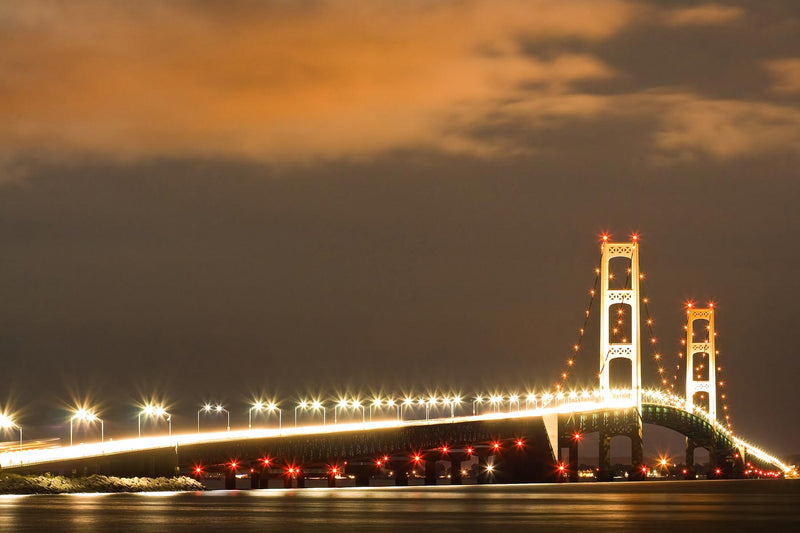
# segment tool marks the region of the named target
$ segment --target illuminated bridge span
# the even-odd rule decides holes
[[[621,434],[631,439],[631,479],[642,479],[646,473],[642,449],[642,424],[655,424],[678,432],[686,437],[686,478],[693,477],[694,450],[702,447],[708,451],[712,477],[779,476],[788,474],[791,468],[773,456],[733,434],[725,402],[721,421],[717,415],[718,386],[713,308],[687,310],[686,369],[686,396],[675,395],[656,352],[661,390],[642,389],[640,331],[653,325],[645,308],[646,320],[640,322],[640,303],[648,301],[640,295],[639,242],[611,243],[604,238],[595,287],[590,293],[594,300],[599,280],[600,330],[599,388],[593,390],[567,391],[564,385],[569,373],[565,371],[553,391],[537,395],[497,395],[463,400],[457,396],[376,400],[371,403],[342,399],[332,409],[321,402],[301,402],[294,410],[294,425],[282,423],[283,413],[277,405],[258,403],[251,408],[249,429],[219,432],[200,432],[200,414],[213,410],[229,415],[225,408],[208,406],[198,412],[198,433],[172,435],[157,437],[143,437],[40,449],[23,448],[20,427],[20,447],[0,453],[0,469],[22,473],[100,473],[112,475],[169,475],[217,470],[225,473],[227,487],[234,487],[236,471],[249,471],[252,487],[267,487],[270,478],[282,477],[285,486],[303,486],[306,476],[326,477],[331,487],[342,474],[354,477],[357,485],[366,485],[379,468],[391,471],[398,485],[408,484],[409,472],[423,466],[427,483],[436,484],[436,462],[450,462],[451,483],[461,483],[462,463],[476,459],[480,465],[478,483],[576,480],[578,475],[578,448],[584,434],[599,433],[599,480],[611,480],[610,439]],[[630,386],[619,389],[610,388],[610,364],[617,359],[630,360]],[[277,414],[278,427],[267,429],[251,427],[253,411]],[[316,411],[321,425],[297,425],[297,409]],[[141,414],[170,419],[170,415],[162,408],[148,405]],[[100,421],[91,411],[78,411],[70,421]],[[610,269],[620,257],[627,263],[620,277]],[[0,414],[0,426],[15,427],[10,417]],[[612,286],[615,278],[625,278],[621,288]],[[575,354],[566,362],[569,370],[575,363]],[[698,331],[707,338],[696,343]],[[705,410],[697,401],[706,400]],[[698,330],[698,320],[706,326]]]

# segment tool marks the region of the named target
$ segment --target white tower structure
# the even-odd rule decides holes
[[[691,412],[694,405],[694,395],[699,392],[705,392],[708,396],[708,412],[715,421],[717,417],[716,365],[714,313],[713,307],[703,308],[694,308],[690,306],[687,310],[687,324],[686,357],[685,363],[686,369],[686,409]],[[707,354],[707,360],[700,364],[708,365],[707,379],[699,379],[695,374],[696,369],[694,359],[696,354]],[[694,326],[695,320],[706,320],[708,324],[707,329],[708,338],[699,342],[695,337],[698,333],[702,338],[703,332],[696,332]]]
[[[618,358],[631,360],[631,380],[630,387],[638,409],[641,413],[641,356],[640,333],[640,283],[638,243],[635,237],[632,242],[622,243],[603,242],[600,275],[601,304],[600,313],[600,370],[599,374],[600,386],[603,402],[610,399],[609,369],[611,361]],[[620,257],[630,258],[630,289],[610,289],[610,279],[609,265],[612,259]],[[610,335],[612,320],[616,325],[618,318],[617,314],[612,315],[612,306],[620,306],[620,304],[629,306],[629,319],[631,326],[630,337],[621,342],[611,342]]]

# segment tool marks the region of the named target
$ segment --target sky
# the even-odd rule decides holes
[[[543,390],[555,383],[576,340],[599,258],[599,237],[604,231],[620,242],[640,233],[642,270],[661,351],[670,369],[678,359],[686,301],[716,302],[718,341],[734,431],[778,454],[800,453],[800,428],[792,424],[800,364],[797,320],[800,213],[800,6],[795,2],[493,1],[115,2],[33,0],[0,4],[0,354],[3,369],[0,398],[33,436],[63,435],[67,407],[84,400],[102,410],[108,435],[134,432],[137,401],[160,398],[175,412],[175,424],[190,431],[203,401],[225,402],[235,424],[245,424],[249,399],[276,398],[285,404],[316,395],[457,391],[462,392]],[[598,369],[596,311],[569,383],[590,387]],[[645,348],[643,376],[649,386],[658,383],[652,353]]]

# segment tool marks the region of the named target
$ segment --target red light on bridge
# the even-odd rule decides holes
[[[720,473],[721,475],[721,470],[722,469],[719,468],[715,469],[715,474],[719,475]]]
[[[232,469],[236,469],[238,466],[238,464],[234,461],[232,461],[230,465],[230,466]]]
[[[198,475],[202,474],[202,469],[200,466],[196,466],[194,469],[195,474]]]
[[[466,453],[469,455],[473,454],[474,450],[472,447],[468,447],[467,449],[466,447]]]
[[[573,439],[577,441],[583,440],[582,439],[583,437],[581,433],[577,432],[573,434]]]
[[[449,450],[447,446],[442,446],[441,450],[443,454],[447,454]]]
[[[419,454],[413,456],[413,460],[416,462],[420,462],[422,458],[420,457],[422,456],[418,455]]]
[[[376,466],[380,467],[382,465],[382,461],[380,460],[376,460]]]
[[[267,458],[263,458],[262,461],[263,462],[265,466],[269,466],[271,462],[271,459]]]
[[[384,462],[388,462],[389,461],[389,457],[390,456],[386,455],[382,457]]]
[[[496,451],[498,451],[499,450],[501,446],[499,442],[493,442],[492,445],[492,449]]]
[[[519,448],[523,447],[524,445],[524,440],[520,438],[515,441],[515,445]]]

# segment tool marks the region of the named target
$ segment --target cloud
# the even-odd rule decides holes
[[[744,9],[738,7],[715,4],[705,4],[686,8],[670,9],[663,14],[663,22],[669,26],[696,26],[723,25],[740,20],[744,17],[746,13]]]
[[[176,2],[172,3],[28,2],[4,9],[0,21],[0,160],[51,157],[67,161],[91,155],[120,160],[178,156],[229,157],[272,162],[362,156],[393,148],[422,146],[444,150],[477,150],[481,148],[447,125],[455,117],[463,120],[498,101],[515,97],[521,86],[535,84],[551,92],[564,92],[577,81],[613,76],[615,71],[588,53],[570,53],[536,59],[523,52],[520,43],[564,38],[594,43],[619,31],[631,17],[631,8],[620,0],[539,1],[405,2],[226,3]]]
[[[662,123],[655,136],[656,146],[666,154],[676,157],[680,160],[692,160],[701,155],[723,160],[766,153],[781,152],[800,153],[800,110],[794,108],[762,102],[748,102],[732,100],[710,100],[690,95],[674,96],[664,98],[665,111],[662,115]]]
[[[766,61],[764,65],[766,69],[773,79],[772,92],[790,94],[800,93],[800,58],[783,58]]]

